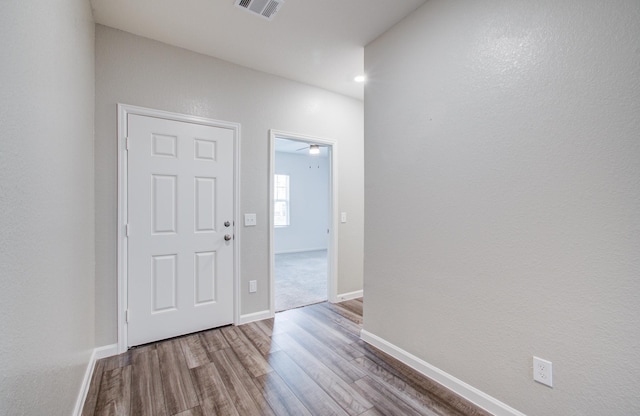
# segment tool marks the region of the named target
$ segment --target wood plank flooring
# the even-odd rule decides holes
[[[230,326],[189,335],[136,348],[118,356],[97,361],[82,416],[99,415],[198,416],[215,415],[347,415],[351,416],[400,415],[463,415],[484,416],[488,414],[382,352],[358,339],[362,324],[362,298],[337,304],[322,303],[278,313],[275,318],[234,327]]]

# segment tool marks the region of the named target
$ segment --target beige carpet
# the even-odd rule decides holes
[[[277,312],[320,302],[327,300],[327,250],[300,253],[280,254],[275,254],[275,308]]]

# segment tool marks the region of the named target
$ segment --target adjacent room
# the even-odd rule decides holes
[[[330,178],[329,147],[305,141],[275,138],[274,197],[274,244],[275,308],[276,312],[321,302],[327,300],[329,226],[331,222],[329,217],[330,209]]]
[[[181,0],[4,0],[0,5],[0,296],[0,415],[206,415],[210,414],[473,415],[640,415],[640,208],[640,1],[540,0],[533,2],[497,0]],[[275,138],[290,140],[288,150],[276,151]]]

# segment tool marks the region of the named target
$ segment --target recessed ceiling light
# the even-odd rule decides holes
[[[354,78],[354,80],[355,82],[362,83],[366,81],[366,76],[364,75],[359,75]]]

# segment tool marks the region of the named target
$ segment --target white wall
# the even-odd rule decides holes
[[[338,140],[340,148],[340,165],[345,167],[338,178],[340,209],[351,212],[350,222],[339,229],[339,293],[358,290],[362,288],[363,212],[363,105],[360,101],[323,90],[237,66],[220,60],[98,25],[96,29],[96,143],[95,161],[96,217],[96,306],[97,344],[106,345],[116,342],[116,208],[117,183],[116,170],[116,103],[122,103],[241,123],[241,213],[257,213],[258,225],[241,229],[241,288],[248,288],[248,280],[258,280],[258,288],[268,288],[269,261],[268,256],[269,233],[267,218],[269,203],[268,188],[269,128]],[[242,293],[241,313],[246,314],[268,310],[269,292],[260,290],[255,294]]]
[[[275,254],[327,249],[328,239],[329,177],[329,167],[328,158],[316,155],[302,154],[295,154],[284,152],[275,152],[275,174],[290,175],[290,225],[286,227],[276,227],[274,235]]]
[[[94,61],[94,25],[89,4],[86,0],[51,0],[29,1],[9,0],[0,4],[0,135],[0,304],[0,415],[68,415],[72,413],[94,342],[94,204],[93,181]]]
[[[454,2],[431,0],[365,49],[365,65],[369,80],[365,94],[366,179],[365,252],[365,329],[529,415],[640,415],[640,324],[640,1],[630,0],[611,2],[572,0]],[[553,361],[554,389],[532,382],[532,355]]]

